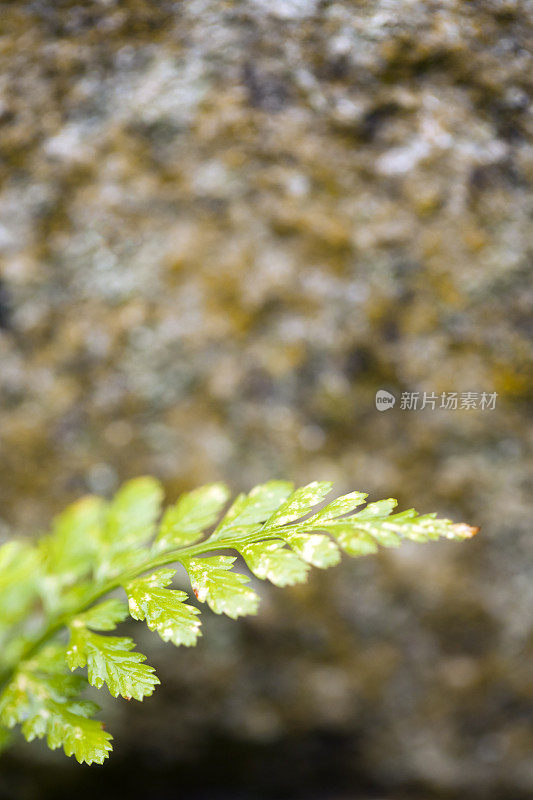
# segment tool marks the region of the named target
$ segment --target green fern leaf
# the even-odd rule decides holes
[[[41,652],[36,658],[22,664],[0,700],[0,719],[4,730],[20,723],[22,733],[28,741],[46,737],[48,746],[52,749],[62,746],[67,756],[74,755],[80,763],[102,763],[112,748],[110,743],[112,736],[104,731],[102,723],[89,718],[99,710],[97,704],[77,698],[78,693],[88,684],[82,676],[74,676],[66,673],[65,648],[61,645],[52,645]]]
[[[74,755],[78,763],[95,763],[102,764],[112,749],[111,741],[113,737],[103,729],[102,723],[73,712],[70,705],[49,702],[35,716],[25,721],[21,729],[23,734],[28,741],[46,736],[49,749],[55,749],[61,746],[68,757]]]
[[[70,643],[65,657],[70,670],[87,665],[89,683],[99,688],[106,683],[111,694],[116,697],[120,695],[128,699],[133,698],[140,700],[145,696],[151,695],[159,680],[155,675],[155,670],[145,662],[146,658],[142,653],[132,652],[134,641],[128,637],[119,637],[103,636],[88,629],[111,630],[127,613],[127,608],[121,603],[113,599],[100,604],[74,619],[70,625]]]
[[[118,491],[107,508],[104,525],[102,530],[99,551],[98,567],[96,571],[96,579],[100,582],[109,577],[134,568],[146,555],[143,547],[153,536],[160,511],[163,492],[160,483],[151,477],[139,477],[128,482]]]
[[[122,602],[115,598],[111,598],[93,607],[77,618],[82,621],[84,625],[94,630],[101,631],[107,631],[114,630],[119,622],[122,622],[128,615],[128,607]]]
[[[0,700],[0,722],[7,728],[11,728],[25,720],[31,710],[31,702],[27,690],[27,682],[22,671],[5,689]]]
[[[239,549],[249,568],[257,577],[270,580],[274,584],[281,587],[306,582],[309,565],[290,550],[286,548],[282,542],[276,541],[267,541],[248,545],[242,545]]]
[[[328,481],[321,482],[313,482],[297,490],[293,493],[287,499],[268,520],[267,527],[274,528],[279,527],[300,518],[309,512],[311,508],[321,502],[327,494],[331,491],[332,483]]]
[[[183,561],[184,565],[188,572],[195,595],[200,602],[207,602],[211,609],[218,614],[225,614],[232,618],[256,613],[259,599],[256,593],[246,585],[250,580],[248,576],[233,572],[231,568],[236,559],[232,557],[219,555],[205,558],[191,558]]]
[[[335,565],[340,562],[341,556],[338,547],[332,539],[325,535],[318,533],[307,533],[295,531],[290,531],[284,534],[284,538],[299,557],[309,564],[316,567],[324,569]]]
[[[193,543],[199,539],[204,531],[215,522],[221,510],[229,498],[229,491],[225,485],[220,483],[215,483],[200,488],[181,496],[177,503],[167,509],[163,517],[159,533],[156,542],[158,548],[162,549],[172,546],[181,546]]]
[[[354,516],[327,525],[327,529],[334,535],[343,547],[349,542],[348,552],[351,548],[358,548],[354,541],[359,537],[362,541],[369,542],[368,536],[377,544],[387,547],[399,547],[402,538],[418,541],[426,541],[442,537],[449,538],[460,538],[459,534],[449,520],[436,520],[435,515],[418,516],[413,509],[389,516],[390,512],[396,501],[390,500],[372,504]]]
[[[40,545],[41,556],[47,572],[57,578],[61,578],[64,585],[71,583],[90,573],[98,550],[106,504],[101,498],[94,496],[86,496],[67,507],[53,522],[52,533],[41,540]]]
[[[370,534],[352,527],[351,526],[340,526],[328,528],[346,554],[352,557],[358,557],[373,554],[378,551],[378,546],[375,540]]]
[[[146,543],[153,535],[156,521],[160,510],[163,493],[160,483],[151,477],[140,477],[127,482],[117,493],[108,508],[104,537],[117,547],[130,547]]]
[[[87,629],[76,620],[71,626],[71,636],[67,656],[67,662],[71,670],[87,665],[89,683],[99,688],[105,683],[113,697],[120,695],[125,698],[140,700],[152,694],[156,685],[160,683],[153,668],[144,662],[146,658],[142,653],[132,652],[135,645],[132,639],[128,637],[103,636]]]
[[[333,519],[349,513],[362,504],[368,495],[365,493],[355,491],[339,497],[328,504],[311,518],[308,522],[322,520]]]
[[[0,547],[0,618],[3,626],[12,624],[25,617],[29,605],[34,602],[38,594],[40,576],[38,551],[28,543],[14,540],[6,543]],[[0,646],[2,641],[2,628],[0,628]]]
[[[183,602],[187,597],[186,592],[164,588],[172,581],[175,569],[163,569],[147,577],[137,579],[126,584],[125,589],[128,596],[130,613],[135,620],[146,620],[151,631],[156,631],[165,642],[171,641],[176,645],[194,646],[201,633],[200,628],[200,622],[197,617],[199,610],[194,607]]]
[[[270,481],[252,489],[247,495],[243,494],[238,496],[215,531],[213,536],[214,540],[237,534],[248,533],[255,529],[272,515],[284,502],[291,493],[294,485],[287,481]]]

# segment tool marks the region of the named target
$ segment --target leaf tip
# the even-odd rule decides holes
[[[470,539],[477,535],[480,530],[480,526],[472,526],[465,523],[456,523],[451,526],[453,531],[454,535],[462,539]]]

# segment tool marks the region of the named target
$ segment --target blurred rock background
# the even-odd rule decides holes
[[[531,798],[533,794],[533,643],[531,394],[533,285],[531,279],[533,5],[527,0],[188,0],[87,0],[0,1],[0,380],[1,536],[41,532],[65,503],[88,491],[110,493],[129,476],[152,472],[164,481],[169,495],[220,478],[238,491],[270,477],[335,480],[339,491],[359,489],[484,527],[473,543],[414,546],[315,575],[307,586],[281,591],[261,585],[261,614],[238,624],[204,614],[205,636],[196,651],[178,651],[141,632],[164,686],[144,705],[108,703],[117,752],[104,768],[83,769],[35,745],[13,750],[2,762],[0,797],[113,796],[129,788],[136,797],[351,800],[357,798]],[[374,395],[380,387],[393,392],[498,392],[496,410],[375,410]]]

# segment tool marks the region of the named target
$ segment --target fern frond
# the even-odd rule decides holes
[[[404,540],[424,542],[441,538],[460,540],[472,537],[478,529],[411,510],[392,514],[397,501],[390,499],[363,506],[367,494],[355,491],[335,499],[317,510],[331,490],[330,482],[314,482],[296,490],[288,481],[269,481],[236,498],[216,525],[230,494],[224,484],[211,484],[183,495],[161,514],[162,489],[156,480],[143,476],[124,485],[110,502],[91,496],[72,504],[53,522],[52,531],[34,546],[13,541],[0,547],[0,750],[9,742],[11,729],[20,724],[25,739],[45,738],[51,748],[61,747],[80,762],[102,763],[111,749],[111,737],[93,717],[99,708],[80,695],[89,683],[98,688],[106,684],[112,695],[140,700],[152,694],[159,680],[130,637],[107,635],[129,615],[174,645],[194,646],[201,634],[198,608],[188,603],[187,592],[170,588],[178,564],[186,569],[194,596],[217,613],[233,618],[257,612],[259,597],[250,584],[250,576],[234,568],[239,555],[254,576],[282,587],[306,581],[311,567],[328,568],[340,562],[341,550],[352,557],[375,553],[381,547],[396,547]],[[88,677],[68,671],[86,668]],[[62,641],[65,630],[70,634],[67,647]],[[114,595],[124,591],[127,604]]]

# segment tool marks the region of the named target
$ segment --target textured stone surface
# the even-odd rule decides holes
[[[86,490],[108,492],[128,476],[150,471],[164,480],[170,494],[219,477],[240,490],[274,474],[302,481],[332,477],[341,489],[357,487],[484,526],[480,540],[465,546],[414,547],[316,577],[308,588],[266,594],[262,616],[239,626],[213,619],[201,648],[194,652],[157,651],[167,690],[145,708],[116,710],[115,730],[125,742],[140,729],[169,760],[206,740],[207,732],[271,745],[321,729],[348,737],[337,772],[364,774],[378,787],[422,786],[422,791],[516,798],[533,793],[532,743],[531,514],[531,223],[533,163],[531,96],[533,15],[531,2],[249,0],[245,2],[28,2],[0,3],[0,211],[1,513],[5,532],[41,530],[64,503]],[[375,411],[374,394],[381,386],[395,392],[496,391],[496,411]],[[179,724],[169,717],[169,697],[180,701]]]

